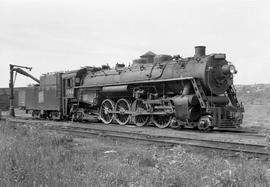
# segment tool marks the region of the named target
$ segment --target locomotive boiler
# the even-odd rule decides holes
[[[222,53],[206,55],[204,46],[196,46],[194,57],[183,58],[179,56],[161,55],[157,55],[150,51],[143,55],[138,59],[133,60],[133,64],[125,68],[124,64],[116,64],[115,69],[105,65],[100,68],[92,67],[87,67],[71,73],[62,73],[61,87],[62,93],[61,105],[63,109],[59,112],[63,116],[69,117],[75,120],[82,120],[92,116],[97,118],[106,124],[115,123],[122,125],[133,123],[138,126],[142,126],[152,124],[160,128],[165,128],[169,126],[173,128],[184,127],[191,127],[206,131],[215,127],[224,128],[239,127],[242,122],[244,109],[242,105],[238,100],[236,96],[236,92],[233,85],[233,76],[237,72],[234,66],[230,62],[226,60],[226,55]]]

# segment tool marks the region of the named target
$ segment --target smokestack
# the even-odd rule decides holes
[[[205,56],[205,48],[207,47],[203,46],[195,46],[195,53],[194,57],[200,57]]]

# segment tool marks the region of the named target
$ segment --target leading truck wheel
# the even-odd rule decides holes
[[[129,114],[131,113],[127,113],[131,111],[131,105],[129,101],[123,98],[121,99],[120,99],[116,102],[115,106],[115,110],[117,113],[115,115],[115,120],[116,120],[118,124],[122,125],[126,125],[130,120],[131,115]]]
[[[109,99],[105,99],[102,103],[100,109],[100,119],[101,119],[103,123],[108,124],[109,124],[113,121],[114,117],[113,110],[114,112],[114,103],[113,101]]]
[[[205,132],[210,132],[213,128],[212,120],[212,116],[208,115],[206,116],[202,116],[199,121],[198,125],[198,129]]]

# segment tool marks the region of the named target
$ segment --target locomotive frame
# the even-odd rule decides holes
[[[141,56],[141,58],[133,61],[133,65],[129,67],[125,67],[121,64],[117,64],[114,70],[106,66],[100,68],[94,67],[87,67],[77,70],[66,72],[59,72],[52,74],[46,74],[41,77],[40,86],[31,89],[38,89],[36,107],[30,104],[33,100],[26,101],[25,108],[32,111],[33,116],[46,118],[59,119],[70,119],[74,121],[91,120],[101,120],[104,124],[117,123],[121,125],[132,123],[138,126],[144,126],[148,124],[153,124],[160,128],[170,127],[175,128],[190,127],[197,128],[204,131],[209,131],[215,127],[224,128],[239,127],[242,122],[244,109],[242,104],[238,101],[233,84],[233,74],[237,72],[232,64],[226,60],[226,54],[217,54],[205,55],[205,46],[196,46],[194,57],[182,58],[179,56],[159,55],[149,52]],[[52,109],[52,105],[57,106]],[[47,81],[51,82],[46,85]]]

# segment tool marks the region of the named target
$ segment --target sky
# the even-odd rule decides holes
[[[180,55],[186,57],[194,55],[194,46],[205,45],[207,54],[216,53],[226,53],[227,59],[235,65],[238,71],[235,77],[235,84],[270,83],[270,0],[134,0],[0,0],[0,87],[8,87],[9,77],[9,64],[14,64],[33,67],[31,74],[37,78],[43,73],[78,69],[85,66],[100,66],[105,63],[113,66],[117,63],[124,63],[128,65],[133,59],[150,50],[158,54]],[[15,86],[24,86],[34,83],[31,79],[18,75]]]

